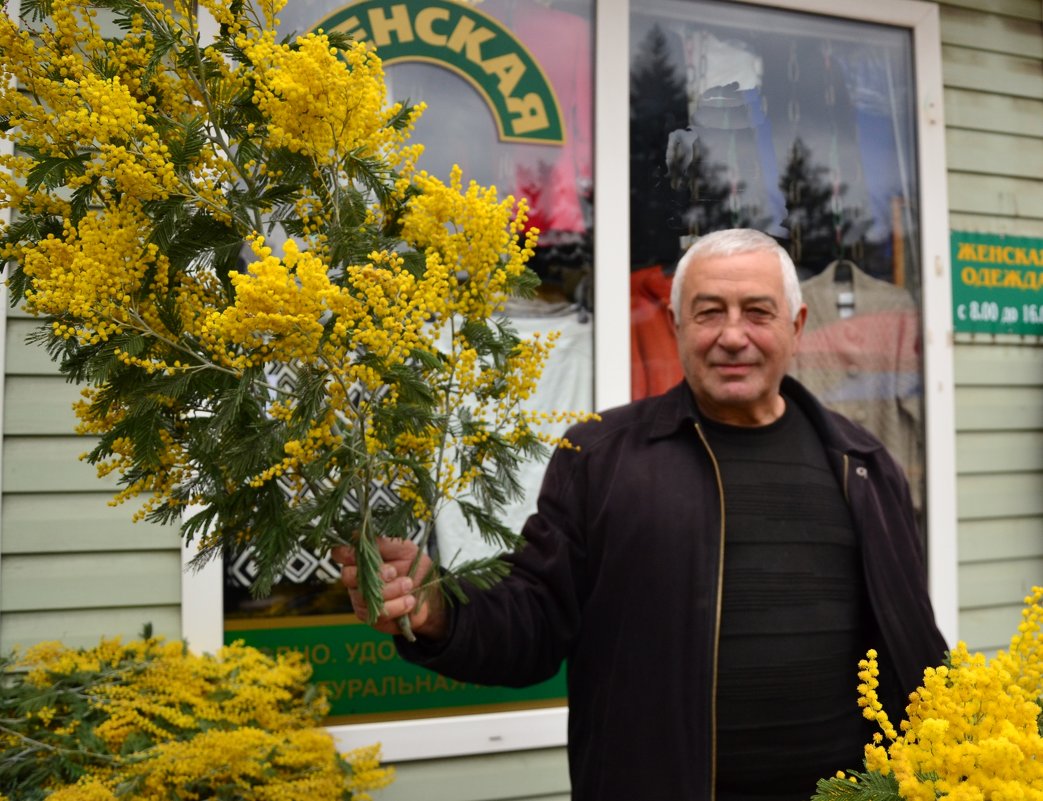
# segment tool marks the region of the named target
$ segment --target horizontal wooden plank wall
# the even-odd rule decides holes
[[[1043,36],[1040,31],[1040,4],[1013,0],[997,0],[991,3],[947,3],[941,6],[950,217],[952,228],[1029,236],[1043,235],[1043,192],[1038,181],[1043,173]]]
[[[570,795],[565,749],[540,749],[515,753],[412,762],[396,766],[396,781],[374,797],[379,801],[521,801],[568,801]]]
[[[38,323],[20,311],[8,309],[5,328],[2,499],[0,514],[0,652],[44,640],[59,640],[70,646],[94,645],[102,637],[136,638],[149,623],[155,632],[176,640],[181,637],[180,543],[175,530],[131,520],[135,506],[109,507],[115,483],[97,478],[94,468],[78,459],[92,444],[74,433],[72,406],[80,391],[60,377],[43,347],[26,345],[26,337]],[[105,35],[119,33],[104,11],[95,20]]]
[[[1043,348],[1037,345],[971,342],[958,344],[956,359],[957,403],[957,467],[958,478],[960,635],[972,648],[989,652],[1006,645],[1018,624],[1021,600],[1033,585],[1043,584]]]
[[[1032,586],[1043,583],[1043,346],[1034,338],[1025,339],[958,335],[955,354],[957,495],[959,566],[960,637],[973,649],[991,652],[1007,645],[1020,620],[1021,601]],[[953,0],[940,6],[951,229],[1043,238],[1043,6],[1035,0]]]
[[[75,418],[71,408],[80,391],[59,376],[43,348],[24,344],[37,322],[14,310],[7,318],[3,449],[2,558],[0,562],[0,650],[55,639],[71,646],[92,645],[102,637],[136,638],[149,623],[157,633],[173,639],[181,637],[180,600],[181,555],[175,530],[132,521],[134,505],[109,506],[115,481],[98,479],[94,468],[79,458],[92,444],[74,433]]]

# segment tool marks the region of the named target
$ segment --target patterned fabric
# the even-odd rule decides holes
[[[922,510],[923,461],[921,351],[920,322],[916,303],[906,289],[872,277],[852,264],[853,314],[845,319],[838,308],[837,261],[818,275],[801,283],[808,310],[807,324],[790,373],[814,393],[825,406],[866,427],[879,438],[907,473],[916,510]]]

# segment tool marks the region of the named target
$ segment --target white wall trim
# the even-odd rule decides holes
[[[5,429],[5,404],[7,365],[7,344],[6,340],[8,316],[9,298],[6,282],[0,282],[0,574],[2,574],[3,550],[3,525],[2,521],[3,503],[3,460]],[[20,11],[20,0],[9,0],[6,6],[6,12],[9,17],[17,19]],[[14,151],[13,143],[8,139],[1,139],[0,144],[0,154],[11,155]],[[8,207],[0,209],[0,223],[9,224],[12,220],[12,210]],[[3,611],[0,607],[0,627],[2,627]]]
[[[348,750],[380,742],[383,761],[394,762],[483,753],[495,753],[563,746],[567,738],[567,707],[546,709],[425,719],[373,724],[360,724],[328,727],[341,749]]]
[[[926,479],[926,501],[928,532],[928,577],[937,623],[950,647],[958,641],[959,602],[958,597],[958,547],[955,444],[955,414],[954,341],[952,317],[949,211],[939,10],[937,6],[917,3],[925,13],[914,27],[916,73],[918,96],[918,130],[921,207],[923,307]]]
[[[630,71],[629,58],[629,0],[595,0],[595,26],[594,215],[594,339],[594,400],[596,409],[604,409],[631,401],[629,255],[630,251],[629,100]]]
[[[196,553],[196,547],[181,540],[182,564],[181,595],[181,635],[193,652],[215,654],[224,645],[223,582],[223,560],[219,557],[208,562],[203,568],[196,570],[188,566]],[[193,513],[189,510],[186,517]]]

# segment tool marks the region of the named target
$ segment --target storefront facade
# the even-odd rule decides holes
[[[552,408],[605,408],[660,391],[679,378],[665,305],[671,267],[692,237],[723,227],[754,226],[777,237],[798,264],[812,318],[795,372],[831,404],[878,432],[907,470],[921,519],[935,607],[946,638],[986,651],[1005,645],[1026,590],[1043,581],[1043,364],[1043,9],[1035,0],[948,3],[787,0],[741,3],[700,0],[488,0],[479,4],[311,1],[293,4],[281,17],[287,30],[341,29],[372,42],[385,60],[392,95],[430,105],[414,137],[428,147],[421,165],[438,175],[460,162],[466,178],[529,197],[543,238],[533,265],[544,282],[536,302],[511,310],[518,328],[563,332],[541,402]],[[33,321],[12,310],[6,320],[0,549],[0,647],[51,639],[85,645],[104,635],[135,636],[144,624],[208,651],[240,635],[272,649],[304,647],[338,702],[330,725],[347,746],[381,740],[400,774],[387,799],[430,798],[567,798],[561,682],[522,695],[490,693],[400,671],[386,643],[362,633],[322,591],[336,575],[320,554],[304,555],[286,576],[286,597],[304,616],[247,604],[249,555],[185,575],[176,532],[131,525],[127,509],[106,507],[109,488],[75,457],[87,448],[71,434],[75,390],[55,374],[43,351],[23,344]],[[448,520],[442,550],[469,548],[467,536]],[[524,502],[510,513],[524,519]]]

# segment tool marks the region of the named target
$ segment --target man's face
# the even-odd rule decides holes
[[[784,295],[781,270],[776,253],[754,252],[722,257],[714,256],[699,258],[688,267],[681,293],[680,321],[677,327],[680,356],[686,379],[694,394],[700,411],[712,419],[729,424],[746,426],[765,425],[777,419],[785,408],[778,389],[797,346],[807,313],[803,306],[794,321]]]

